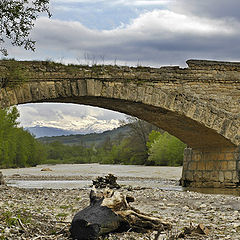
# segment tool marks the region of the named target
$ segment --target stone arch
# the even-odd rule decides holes
[[[78,80],[50,81],[26,83],[13,89],[7,88],[1,91],[0,100],[7,106],[18,104],[36,102],[56,102],[73,103],[97,106],[125,113],[140,118],[156,125],[182,140],[189,146],[193,148],[201,148],[232,147],[238,144],[239,139],[235,136],[234,127],[239,126],[236,120],[231,118],[219,110],[211,108],[185,94],[186,93],[173,90],[166,91],[151,83],[146,84],[126,82],[112,82],[89,79],[87,80]]]

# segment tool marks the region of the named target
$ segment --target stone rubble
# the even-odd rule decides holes
[[[187,192],[163,190],[155,189],[157,188],[135,190],[133,189],[129,192],[126,188],[122,188],[117,191],[134,196],[136,200],[131,205],[142,211],[161,218],[165,221],[172,223],[173,227],[171,231],[158,233],[157,231],[150,232],[145,234],[132,232],[122,233],[112,233],[105,237],[101,237],[101,240],[116,240],[131,239],[142,240],[146,239],[155,240],[166,240],[175,239],[182,232],[184,228],[191,226],[197,227],[200,223],[209,229],[209,235],[197,234],[185,235],[185,239],[205,240],[220,239],[228,239],[235,240],[239,239],[240,229],[240,197],[231,195],[209,194],[205,194],[187,191]],[[75,213],[88,205],[89,197],[89,189],[77,189],[71,190],[63,189],[59,190],[43,189],[22,189],[4,186],[0,186],[0,239],[28,240],[47,239],[55,239],[60,240],[69,239],[69,230],[70,223]]]

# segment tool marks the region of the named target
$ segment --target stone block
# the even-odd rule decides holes
[[[221,170],[228,170],[228,161],[220,161],[219,164],[220,167],[218,168]]]
[[[15,91],[13,89],[9,89],[8,92],[9,103],[11,106],[14,105],[18,104],[18,102]]]
[[[86,96],[87,94],[87,84],[85,80],[79,80],[77,81],[79,96]]]
[[[76,97],[77,96],[79,95],[78,91],[77,82],[76,81],[72,81],[70,82],[71,86],[71,89],[72,95]]]
[[[193,181],[194,180],[194,176],[192,171],[187,171],[185,175],[185,179],[183,180]]]
[[[232,171],[225,171],[224,174],[224,180],[226,181],[230,181],[234,178],[233,177]]]
[[[223,171],[219,171],[219,180],[220,182],[224,182],[225,177],[224,176],[224,172]]]
[[[237,162],[235,161],[228,161],[228,170],[234,170],[232,171],[236,170],[236,168]]]
[[[206,170],[206,162],[204,161],[198,161],[197,166],[197,170]]]
[[[142,85],[138,85],[137,88],[137,97],[136,101],[141,102],[143,102],[145,93],[145,87]]]
[[[24,101],[25,102],[31,102],[32,100],[32,96],[30,87],[28,83],[26,83],[21,86],[21,87],[23,95]],[[44,94],[45,91],[43,90],[45,90],[43,84],[41,84],[41,88],[43,92],[42,94]]]
[[[225,154],[225,160],[234,160],[235,158],[235,153],[233,152],[228,152],[226,153]]]
[[[203,171],[202,174],[202,180],[205,181],[209,181],[211,177],[211,172],[207,171]]]
[[[219,180],[219,171],[212,171],[210,172],[210,176],[209,180],[214,182],[218,182]]]
[[[47,90],[49,98],[52,99],[57,97],[55,86],[55,84],[52,80],[52,82],[47,82],[46,85]]]
[[[119,82],[115,82],[114,85],[113,94],[113,98],[118,99],[119,99],[121,95],[122,90],[123,86],[124,88],[123,83]],[[102,88],[103,90],[103,87]],[[102,93],[101,94],[102,96]]]
[[[188,170],[197,170],[197,163],[195,162],[189,162],[188,166]]]
[[[198,152],[195,152],[195,150],[192,154],[192,160],[194,161],[198,161],[202,160],[202,154]]]
[[[240,180],[238,176],[237,171],[233,171],[232,174],[232,181],[238,183]]]
[[[206,161],[206,170],[214,170],[215,168],[215,166],[214,161]]]
[[[202,181],[202,175],[203,175],[202,171],[196,171],[194,172],[193,173],[193,177],[194,181],[198,182]]]
[[[219,156],[219,153],[215,152],[209,152],[205,154],[204,159],[210,161],[210,160],[215,161],[217,161]]]
[[[95,83],[94,85],[95,81],[94,79],[88,79],[86,80],[87,88],[87,95],[90,96],[95,96]]]
[[[218,155],[218,160],[222,161],[225,160],[226,160],[225,157],[225,153],[224,152],[220,152]]]
[[[64,91],[64,96],[69,97],[73,96],[72,95],[71,90],[71,85],[70,81],[66,80],[62,81],[61,80],[62,85],[63,93]]]

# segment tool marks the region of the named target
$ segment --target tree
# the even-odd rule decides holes
[[[7,42],[5,41],[10,41],[11,44],[15,46],[23,46],[27,50],[33,50],[34,52],[35,46],[35,41],[28,37],[34,25],[34,23],[41,13],[47,13],[50,18],[51,15],[49,9],[49,0],[0,0],[0,50],[2,54],[6,56],[8,55],[6,47],[2,46]]]
[[[153,132],[149,135],[149,141],[147,144],[149,151],[148,164],[150,165],[171,166],[178,166],[182,165],[184,148],[187,146],[177,138],[167,133],[168,132],[160,133],[155,131],[151,131]]]
[[[157,127],[147,122],[142,120],[135,117],[127,117],[127,122],[123,122],[124,124],[128,124],[130,128],[129,137],[129,146],[132,150],[132,156],[130,160],[131,164],[145,164],[147,163],[148,153],[147,143],[149,134],[154,130],[163,131]]]
[[[17,117],[20,117],[16,107],[8,109],[0,109],[0,168],[3,167],[9,168],[10,167],[17,167],[34,166],[38,164],[45,159],[45,151],[43,148],[42,144],[37,141],[31,134],[23,129],[18,127]]]

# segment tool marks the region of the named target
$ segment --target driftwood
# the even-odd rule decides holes
[[[162,221],[161,219],[142,213],[136,209],[130,206],[129,203],[134,201],[134,198],[129,196],[125,196],[119,192],[114,192],[113,190],[107,189],[102,193],[98,196],[94,188],[90,193],[90,205],[84,209],[78,212],[74,217],[72,221],[70,229],[71,237],[78,240],[93,240],[98,239],[99,236],[104,235],[111,232],[120,232],[132,230],[133,231],[138,231],[145,232],[149,230],[155,230],[160,231],[171,228],[171,225]]]
[[[120,187],[120,185],[116,182],[117,178],[117,177],[112,174],[108,174],[107,176],[103,177],[97,177],[94,181],[93,179],[93,184],[95,187],[96,188],[102,188],[119,189]]]

